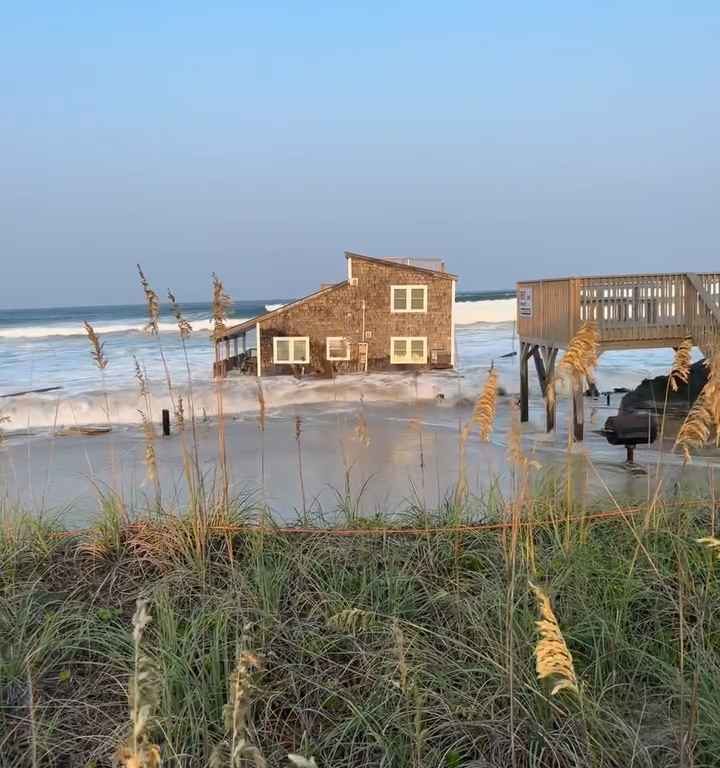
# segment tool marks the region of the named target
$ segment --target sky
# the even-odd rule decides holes
[[[7,0],[0,10],[0,308],[141,302],[134,264],[139,261],[159,292],[171,287],[182,301],[209,299],[212,270],[238,299],[296,297],[345,275],[345,249],[373,255],[441,258],[460,278],[459,291],[512,287],[517,280],[578,274],[720,269],[720,5],[714,0],[690,2],[549,0],[545,2],[302,2],[62,1]]]

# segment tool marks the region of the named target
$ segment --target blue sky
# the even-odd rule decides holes
[[[465,290],[507,287],[524,278],[586,273],[720,269],[720,6],[715,2],[467,2],[326,3],[28,2],[5,2],[0,13],[0,260],[0,307],[139,302],[133,264],[140,260],[155,285],[189,301],[209,297],[209,272],[216,270],[236,298],[296,296],[343,275],[345,249],[371,254],[444,258]]]

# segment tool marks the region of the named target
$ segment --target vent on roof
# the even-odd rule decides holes
[[[350,280],[350,282],[351,286],[356,287],[358,286],[358,278],[356,277],[352,277]]]

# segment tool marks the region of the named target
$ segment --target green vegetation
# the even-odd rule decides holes
[[[0,533],[0,766],[30,766],[108,766],[127,753],[131,739],[128,687],[140,667],[148,672],[140,688],[150,705],[142,736],[143,749],[152,765],[157,744],[164,766],[206,766],[212,764],[287,766],[314,759],[318,767],[405,766],[489,767],[712,766],[720,764],[720,594],[716,549],[695,540],[714,534],[716,508],[710,500],[661,505],[629,515],[597,520],[587,509],[584,524],[571,521],[561,486],[551,495],[529,494],[521,523],[509,505],[504,513],[508,528],[458,527],[463,515],[444,511],[439,518],[422,514],[402,520],[414,532],[381,534],[382,520],[342,519],[343,534],[331,528],[301,534],[241,526],[242,520],[256,513],[248,496],[229,515],[200,526],[191,518],[157,518],[122,526],[110,501],[96,526],[81,535],[67,536],[51,525],[7,514]],[[536,673],[538,598],[529,582],[547,592],[573,664],[577,687]],[[134,641],[132,619],[139,597],[151,617]],[[558,635],[550,623],[544,635]]]

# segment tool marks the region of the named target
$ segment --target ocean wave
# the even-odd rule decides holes
[[[81,324],[74,325],[22,326],[0,328],[0,339],[44,339],[48,338],[85,336],[86,332]],[[101,336],[116,334],[142,333],[146,325],[146,321],[123,323],[98,323],[93,325],[96,332]],[[190,321],[193,331],[198,332],[204,331],[209,332],[213,324],[212,318]],[[178,333],[178,327],[175,322],[161,322],[158,326],[160,333]],[[225,321],[228,326],[244,322],[244,317]]]
[[[451,403],[457,389],[457,382],[454,376],[430,373],[419,380],[412,374],[383,374],[348,375],[334,379],[296,379],[287,375],[263,379],[265,406],[269,411],[302,404],[329,404],[334,408],[337,404],[387,401],[408,403],[418,398],[429,400],[442,393],[444,402]],[[136,388],[125,388],[107,392],[91,391],[70,395],[61,391],[27,396],[9,397],[3,400],[3,414],[11,420],[2,427],[9,432],[15,429],[60,429],[65,427],[106,424],[108,420],[107,405],[110,423],[118,427],[141,424],[140,410],[148,405]],[[257,384],[254,377],[232,377],[219,383],[193,382],[192,401],[197,420],[201,423],[217,415],[218,391],[222,392],[223,413],[228,416],[247,414],[251,417],[258,411]],[[159,386],[150,392],[151,410],[156,416],[164,409],[173,410],[167,390]],[[182,395],[185,403],[185,417],[189,418],[190,395],[183,386],[175,386],[174,396]]]
[[[455,325],[470,325],[478,323],[496,323],[511,322],[515,319],[516,301],[513,297],[512,298],[484,299],[469,301],[457,301],[455,305]],[[29,325],[0,327],[0,339],[13,340],[35,340],[84,336],[85,332],[81,323],[75,324]],[[147,322],[140,317],[123,322],[106,323],[100,322],[93,325],[99,336],[142,333]],[[213,323],[212,318],[190,320],[193,330],[197,332],[209,332]],[[176,322],[160,322],[159,327],[160,333],[178,333]],[[269,312],[281,308],[285,304],[267,304],[264,308]],[[235,318],[227,321],[228,325],[244,322],[246,318]]]

